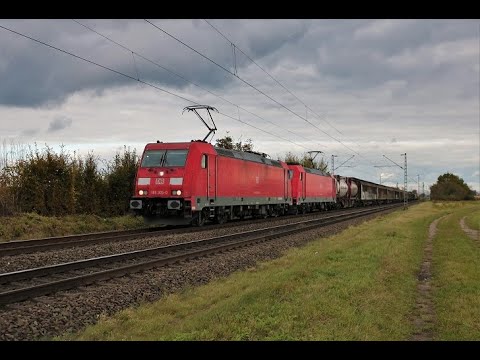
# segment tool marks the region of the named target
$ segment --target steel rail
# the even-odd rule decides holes
[[[30,280],[43,276],[62,273],[68,271],[88,268],[133,259],[167,254],[167,256],[130,265],[125,265],[115,268],[48,282],[40,284],[7,291],[0,293],[0,304],[4,305],[29,299],[35,297],[90,284],[99,281],[169,264],[239,247],[245,246],[249,244],[289,235],[337,223],[399,207],[401,203],[377,208],[357,211],[350,214],[337,214],[318,219],[306,220],[291,224],[280,225],[210,238],[154,248],[107,256],[44,267],[0,274],[0,283],[11,283],[15,281]],[[185,253],[169,255],[168,253],[187,249]],[[196,246],[204,246],[208,248],[196,249],[188,249]]]
[[[6,242],[0,242],[0,257],[4,256],[8,256],[66,248],[77,246],[84,246],[97,244],[103,242],[110,242],[125,241],[144,237],[161,235],[180,234],[194,232],[202,232],[214,229],[234,227],[240,225],[247,225],[251,223],[259,223],[268,222],[273,218],[265,219],[250,219],[241,222],[235,220],[221,225],[215,224],[211,224],[201,227],[179,227],[173,228],[170,226],[145,228],[129,230],[121,230],[83,234],[71,235],[38,239],[24,240],[18,240]],[[299,218],[316,214],[325,215],[323,211],[290,216],[287,218]],[[345,212],[353,211],[352,208],[332,210],[330,213]]]

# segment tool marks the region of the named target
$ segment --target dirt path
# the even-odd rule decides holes
[[[465,222],[465,217],[463,217],[460,221],[460,225],[462,229],[468,236],[474,240],[476,240],[480,245],[480,233],[478,230],[472,229],[467,226]]]
[[[416,301],[412,319],[415,329],[411,340],[416,341],[430,341],[434,339],[433,326],[435,319],[435,311],[432,298],[431,271],[431,267],[433,243],[433,239],[437,231],[437,224],[443,217],[434,220],[430,225],[428,238],[424,248],[424,254],[418,277]]]

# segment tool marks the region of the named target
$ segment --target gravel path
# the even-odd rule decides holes
[[[416,341],[430,341],[434,339],[434,333],[433,329],[435,318],[435,311],[432,296],[432,287],[431,282],[432,272],[431,268],[433,244],[433,239],[437,232],[437,223],[446,216],[442,216],[434,221],[430,224],[428,238],[425,244],[423,258],[418,276],[417,293],[414,311],[412,316],[412,320],[415,330],[411,340]]]
[[[476,240],[476,241],[480,246],[480,231],[473,229],[469,228],[466,224],[465,221],[465,217],[463,217],[460,221],[460,225],[462,229],[471,239]]]
[[[146,302],[154,301],[169,293],[175,292],[187,286],[195,286],[207,283],[215,278],[224,277],[236,271],[255,266],[256,262],[277,258],[288,248],[303,245],[313,239],[334,234],[348,227],[379,216],[375,214],[364,218],[351,220],[345,223],[332,225],[303,233],[258,244],[162,268],[154,269],[132,275],[103,282],[95,285],[63,292],[7,306],[0,309],[0,340],[29,340],[46,339],[64,333],[78,330],[89,324],[93,324],[103,315],[111,315],[120,310]],[[224,230],[230,233],[232,229]]]

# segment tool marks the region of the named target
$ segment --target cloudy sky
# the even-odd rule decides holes
[[[237,139],[252,139],[256,150],[267,153],[276,158],[290,151],[299,154],[311,150],[324,151],[319,156],[331,164],[331,156],[335,154],[335,167],[349,160],[335,172],[357,177],[390,185],[403,184],[403,171],[382,155],[403,166],[405,152],[408,160],[409,189],[417,189],[417,174],[427,189],[442,174],[448,171],[460,176],[475,190],[480,190],[480,125],[479,102],[480,22],[476,20],[224,20],[220,19],[170,20],[39,20],[0,20],[0,140],[65,148],[87,154],[88,150],[108,160],[125,145],[142,152],[145,143],[160,140],[166,142],[188,141],[203,138],[208,131],[192,112],[181,113],[186,105],[207,104],[219,110],[213,115],[218,130],[213,140],[229,134]],[[13,33],[5,27],[118,72],[116,73]]]

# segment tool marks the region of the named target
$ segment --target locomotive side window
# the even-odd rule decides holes
[[[293,170],[288,170],[288,178],[290,181],[293,177]]]
[[[300,180],[303,180],[303,173],[300,173]]]
[[[208,155],[204,154],[203,153],[201,163],[201,167],[205,169],[206,167],[207,169],[207,156]]]

